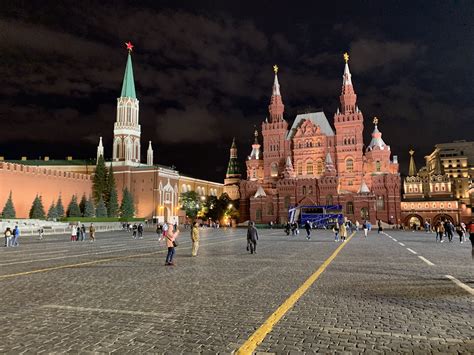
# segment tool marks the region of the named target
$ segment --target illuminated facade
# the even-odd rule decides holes
[[[447,219],[457,224],[462,221],[466,223],[472,221],[472,208],[474,200],[474,189],[472,189],[472,182],[474,174],[474,142],[457,141],[450,143],[437,144],[433,152],[425,157],[426,165],[417,171],[413,157],[414,151],[410,150],[410,162],[408,175],[404,180],[404,192],[401,207],[404,224],[411,227],[415,225],[422,225],[427,221],[432,224],[436,224],[440,220]]]
[[[263,152],[261,152],[257,133],[249,156],[246,162],[247,178],[241,181],[239,187],[241,220],[252,220],[265,223],[272,221],[283,223],[288,219],[288,210],[291,206],[310,205],[342,205],[344,214],[353,221],[368,219],[374,222],[379,219],[389,223],[397,223],[400,218],[400,180],[397,157],[391,158],[390,146],[383,141],[378,125],[378,119],[373,119],[374,127],[371,141],[365,150],[363,139],[364,122],[363,115],[357,104],[357,96],[354,89],[348,63],[348,55],[344,55],[346,60],[340,99],[340,106],[334,116],[334,130],[323,112],[315,112],[298,115],[290,128],[284,117],[284,107],[278,75],[278,67],[274,67],[275,73],[268,118],[262,123]]]

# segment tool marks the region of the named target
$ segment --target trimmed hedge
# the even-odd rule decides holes
[[[107,217],[97,218],[83,217],[69,217],[65,218],[61,218],[60,221],[65,222],[124,222],[141,221],[145,221],[145,218],[129,218]]]

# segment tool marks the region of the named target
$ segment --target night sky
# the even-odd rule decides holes
[[[250,153],[254,127],[260,125],[267,115],[273,77],[272,65],[277,63],[286,119],[291,124],[297,113],[322,108],[331,123],[339,102],[344,62],[341,54],[348,50],[353,82],[365,120],[366,145],[368,144],[374,115],[379,117],[384,140],[399,157],[402,172],[407,170],[409,148],[415,149],[419,166],[436,143],[462,139],[471,140],[474,130],[474,2],[470,1],[306,1],[210,1],[154,1],[116,1],[101,5],[99,1],[4,1],[0,13],[0,154],[9,159],[17,159],[24,155],[31,159],[46,155],[61,159],[68,155],[78,158],[95,158],[98,137],[103,135],[106,158],[110,159],[116,101],[120,93],[126,58],[125,41],[134,43],[133,61],[137,96],[140,101],[140,121],[142,128],[142,158],[145,162],[148,139],[154,142],[155,163],[176,166],[179,171],[195,177],[223,181],[232,137],[236,136],[241,162]]]

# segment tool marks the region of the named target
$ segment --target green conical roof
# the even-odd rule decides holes
[[[134,81],[133,70],[132,65],[131,56],[130,52],[129,52],[126,65],[123,82],[122,86],[121,97],[126,97],[135,98],[136,100],[136,95]]]

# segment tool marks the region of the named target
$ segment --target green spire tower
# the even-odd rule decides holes
[[[230,150],[230,157],[226,174],[226,178],[236,178],[236,177],[240,178],[241,176],[240,170],[237,158],[237,149],[234,137]]]
[[[129,42],[125,44],[128,51],[126,66],[124,74],[121,92],[121,96],[117,100],[117,118],[114,127],[113,156],[113,162],[117,165],[127,165],[125,166],[135,165],[140,163],[140,147],[141,127],[139,123],[139,102],[136,96],[132,60],[132,51],[134,46]]]

